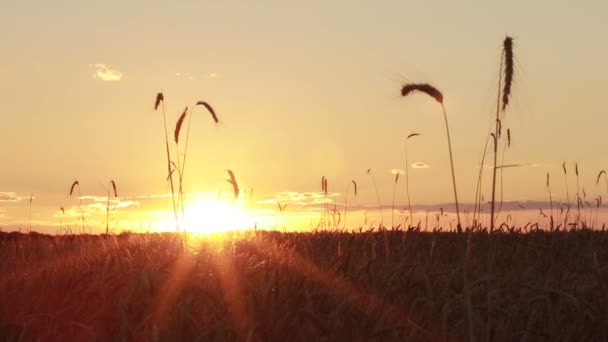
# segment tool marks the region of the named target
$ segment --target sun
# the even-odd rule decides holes
[[[188,232],[193,233],[205,234],[236,230],[243,230],[251,228],[251,223],[253,220],[247,213],[244,203],[240,201],[220,199],[197,199],[187,204],[185,210],[185,227]]]

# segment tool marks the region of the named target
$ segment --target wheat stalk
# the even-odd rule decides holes
[[[578,228],[581,222],[581,205],[582,201],[580,195],[580,190],[579,173],[578,164],[576,161],[575,166],[576,183],[577,189],[576,195],[577,197],[577,218],[576,220],[577,226]]]
[[[84,211],[81,192],[80,185],[79,181],[75,180],[72,184],[70,188],[69,195],[71,197],[77,185],[78,189],[78,193],[81,213],[82,233],[84,234],[85,230],[84,221],[85,221],[84,216]]]
[[[179,197],[179,201],[178,205],[181,207],[182,213],[182,219],[186,220],[185,219],[184,207],[185,195],[183,188],[185,168],[187,159],[188,146],[189,140],[189,135],[194,108],[198,106],[204,106],[211,115],[215,123],[219,123],[218,117],[215,111],[211,105],[204,101],[198,101],[192,109],[191,109],[186,130],[185,146],[184,147],[183,159],[178,172],[179,187],[178,189]],[[176,126],[176,131],[175,140],[177,145],[180,131],[188,109],[188,106],[186,108],[180,117]],[[178,149],[178,162],[179,160],[179,147]]]
[[[29,198],[29,230],[31,233],[32,227],[32,206],[33,194],[32,192]]]
[[[399,179],[400,170],[393,170],[395,175],[394,186],[394,188],[392,200],[391,222],[391,229],[395,229],[394,222],[395,202],[397,188],[397,184]]]
[[[240,193],[240,190],[234,174],[233,171],[229,170],[226,170],[230,177],[230,178],[226,180],[227,182],[231,184],[233,188],[233,192],[236,200],[237,199]]]
[[[446,111],[443,102],[443,95],[439,90],[429,84],[411,83],[403,86],[401,90],[401,95],[405,97],[414,92],[422,92],[434,98],[441,106],[443,113],[445,122],[448,144],[449,153],[452,177],[453,186],[456,210],[458,226],[457,225],[458,232],[462,232],[462,227],[460,217],[459,205],[457,193],[456,181],[450,135],[449,130],[449,126]]]
[[[107,197],[106,218],[106,235],[110,234],[109,233],[109,221],[110,203],[110,199],[111,191],[113,191],[114,197],[117,198],[117,189],[116,184],[114,180],[111,180],[109,183],[110,187],[107,191]]]
[[[157,110],[159,106],[162,102],[162,107],[163,117],[166,148],[168,178],[170,186],[171,192],[171,196],[173,207],[176,229],[179,234],[178,212],[177,205],[175,197],[175,192],[173,178],[173,172],[171,168],[172,163],[170,154],[168,134],[166,115],[164,97],[163,92],[157,93],[154,109]]]
[[[546,185],[549,195],[550,201],[551,217],[550,215],[551,221],[551,227],[550,225],[551,231],[553,228],[553,214],[554,216],[553,207],[553,202],[551,190],[550,185],[550,175],[551,174],[547,173],[546,178]]]
[[[608,196],[608,176],[605,170],[601,170],[598,174],[596,184],[599,184],[600,179],[603,174],[604,176],[604,177],[606,184],[606,192]]]
[[[513,39],[507,35],[503,42],[503,52],[501,56],[499,76],[499,80],[497,102],[495,127],[494,136],[494,160],[493,167],[492,190],[491,206],[490,227],[490,233],[493,231],[495,223],[496,181],[497,168],[498,146],[499,140],[501,136],[501,124],[500,113],[505,111],[509,102],[509,97],[511,93],[513,78]],[[501,85],[503,86],[502,91],[502,106],[500,105],[501,93]],[[502,83],[502,76],[504,71],[504,86]]]
[[[513,38],[507,35],[503,42],[504,64],[504,86],[502,96],[502,110],[504,111],[508,105],[513,81],[514,71],[513,39]]]

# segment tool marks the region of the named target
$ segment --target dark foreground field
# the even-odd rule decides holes
[[[183,341],[239,340],[248,341],[382,341],[386,340],[413,341],[608,341],[608,232],[577,231],[569,232],[488,235],[479,232],[470,236],[470,256],[466,258],[467,236],[450,233],[384,232],[354,234],[340,233],[250,233],[211,239],[190,239],[188,251],[182,252],[179,241],[171,234],[48,237],[40,235],[0,234],[0,340],[17,341],[51,340],[62,341],[127,341],[136,340]]]

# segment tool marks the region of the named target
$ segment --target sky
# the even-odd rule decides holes
[[[515,37],[515,77],[512,100],[502,124],[511,130],[512,142],[502,163],[522,165],[503,170],[503,199],[512,203],[547,202],[546,173],[550,173],[553,200],[557,203],[576,196],[575,162],[579,169],[579,186],[590,203],[599,195],[608,196],[605,186],[595,184],[598,172],[608,167],[608,157],[603,151],[608,120],[603,102],[605,83],[608,77],[605,17],[608,5],[597,1],[572,2],[566,1],[436,1],[301,1],[104,1],[23,1],[0,4],[1,128],[0,226],[7,231],[31,225],[43,232],[58,231],[60,218],[78,227],[81,208],[78,196],[68,196],[71,183],[78,179],[90,226],[105,227],[108,182],[115,179],[119,197],[110,203],[113,229],[167,225],[168,192],[163,117],[153,106],[157,92],[163,92],[170,132],[183,108],[202,100],[211,104],[222,121],[217,126],[199,106],[193,114],[184,189],[193,202],[190,216],[203,221],[203,210],[250,217],[258,215],[239,211],[240,206],[264,213],[267,225],[278,227],[281,215],[299,216],[299,226],[313,227],[322,215],[326,199],[321,190],[321,177],[327,177],[331,203],[342,203],[351,179],[358,183],[358,195],[348,199],[356,213],[351,220],[378,219],[377,196],[385,208],[391,206],[395,185],[392,170],[405,169],[405,136],[414,132],[421,134],[408,143],[410,198],[421,213],[450,207],[453,197],[447,145],[441,108],[431,99],[420,94],[402,99],[399,88],[407,82],[429,82],[442,91],[450,125],[459,198],[463,204],[473,203],[481,155],[494,116],[502,41],[507,34]],[[244,194],[253,189],[253,196],[233,201],[225,170],[233,170]],[[397,185],[395,205],[403,210],[406,203],[403,176]],[[289,205],[285,213],[276,214],[276,200]],[[491,195],[486,171],[484,199]],[[569,173],[566,180],[561,167],[565,161]],[[69,214],[59,214],[62,206]]]

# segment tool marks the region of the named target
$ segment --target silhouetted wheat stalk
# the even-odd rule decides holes
[[[164,102],[164,96],[162,92],[159,92],[156,97],[155,105],[154,107],[157,111],[159,106],[162,102],[162,107],[164,127],[166,148],[167,164],[168,179],[170,186],[173,208],[176,230],[179,234],[178,210],[175,196],[175,192],[173,178],[172,162],[171,157],[169,145],[168,133],[166,115],[165,107]]]
[[[391,229],[394,229],[395,227],[394,222],[395,202],[396,195],[397,189],[397,185],[399,178],[400,170],[394,170],[395,177],[394,184],[394,188],[392,200],[391,220]]]
[[[565,185],[567,200],[566,206],[567,208],[564,219],[564,227],[567,227],[569,219],[569,215],[571,206],[570,202],[569,193],[568,180],[567,173],[566,164],[564,161],[562,165],[564,175]]]
[[[115,198],[117,198],[117,190],[116,185],[114,180],[111,180],[109,183],[110,186],[107,191],[107,197],[106,218],[106,233],[104,234],[108,235],[109,233],[109,223],[110,203],[110,196],[113,191],[113,193]]]
[[[180,162],[179,143],[179,138],[185,118],[188,112],[188,107],[186,107],[176,123],[174,134],[176,146],[178,153],[178,180],[179,184],[178,193],[178,208],[181,208],[182,214],[182,219],[185,220],[185,206],[184,179],[185,169],[187,158],[190,128],[194,110],[198,106],[203,106],[210,114],[216,125],[219,121],[218,117],[213,107],[204,101],[198,101],[190,111],[186,131],[186,136],[184,146],[183,158]]]
[[[579,227],[581,222],[581,206],[582,202],[580,194],[580,188],[579,173],[578,164],[576,161],[575,166],[575,170],[576,180],[577,190],[576,194],[577,198],[577,216],[576,221],[577,227]]]
[[[29,230],[31,233],[32,227],[32,207],[33,193],[32,193],[29,198]]]
[[[406,190],[406,194],[408,202],[408,207],[410,220],[410,224],[413,224],[413,215],[410,197],[409,186],[409,166],[410,168],[408,157],[408,143],[409,139],[413,138],[420,135],[419,133],[411,133],[406,137],[405,142],[405,159],[406,163],[405,174],[406,182],[405,180]],[[404,218],[404,223],[403,228],[407,230],[406,223],[406,218]]]
[[[550,185],[550,175],[551,174],[547,173],[546,178],[546,186],[548,191],[550,202],[551,215],[550,218],[550,228],[553,229],[554,221],[553,202],[551,190]]]
[[[84,220],[85,222],[84,213],[84,207],[83,207],[81,191],[79,181],[74,181],[71,186],[70,188],[69,195],[71,197],[73,193],[75,188],[78,187],[78,194],[81,212],[82,234],[83,232],[83,235],[85,231]]]
[[[509,103],[509,98],[511,91],[514,73],[513,48],[513,39],[508,36],[504,39],[503,46],[503,52],[501,58],[499,75],[499,83],[497,100],[496,117],[494,135],[494,156],[492,186],[490,233],[493,232],[495,221],[495,206],[497,162],[498,152],[498,144],[501,137],[501,123],[500,114],[505,111]],[[501,85],[503,86],[502,91],[502,107],[500,103],[501,93]],[[502,77],[504,71],[504,85],[502,85]]]
[[[227,179],[227,182],[230,183],[233,189],[233,193],[235,197],[237,200],[240,193],[240,190],[234,174],[233,171],[229,170],[226,170],[230,177],[231,178]]]
[[[443,102],[443,95],[438,89],[428,84],[423,84],[411,83],[403,86],[401,90],[401,94],[404,98],[414,92],[422,92],[434,98],[440,105],[442,109],[444,117],[446,129],[450,161],[454,194],[458,226],[457,227],[458,232],[462,232],[462,227],[460,217],[459,205],[457,193],[456,181],[450,135],[449,130],[449,126],[446,111]]]
[[[278,223],[278,217],[279,213],[282,215],[287,206],[287,204],[280,205],[282,204],[277,200],[276,202],[278,210],[278,211],[279,212],[275,211],[275,229],[277,229],[279,228]]]
[[[604,176],[604,177],[606,185],[606,192],[608,197],[608,176],[605,170],[601,170],[598,175],[597,178],[596,184],[599,184],[600,179],[603,174]]]
[[[179,145],[179,140],[180,134],[184,120],[188,112],[188,107],[185,108],[182,113],[179,117],[174,130],[174,141],[175,141],[177,164],[173,163],[175,169],[178,173],[178,179],[177,208],[178,214],[181,209],[181,220],[185,225],[185,210],[183,188],[183,184],[181,176],[183,168],[182,163],[180,156]],[[186,231],[187,227],[183,226],[182,229]],[[184,163],[185,161],[185,155],[184,157]]]
[[[325,200],[325,209],[323,215],[323,220],[322,218],[324,228],[327,228],[329,225],[328,220],[329,222],[329,210],[328,201],[329,203],[328,196],[328,184],[326,176],[322,176],[322,193],[324,194]]]
[[[507,129],[507,140],[505,141],[503,145],[503,149],[501,159],[501,165],[499,166],[500,170],[500,202],[499,207],[497,211],[496,218],[500,215],[503,205],[504,199],[504,181],[503,177],[504,173],[504,168],[507,166],[519,166],[513,164],[509,165],[505,165],[504,161],[505,159],[505,155],[507,148],[509,148],[511,144],[511,133],[510,129]]]
[[[62,219],[65,214],[65,210],[63,206],[61,206],[60,209],[61,214],[59,216],[59,231],[63,230],[62,229]]]

